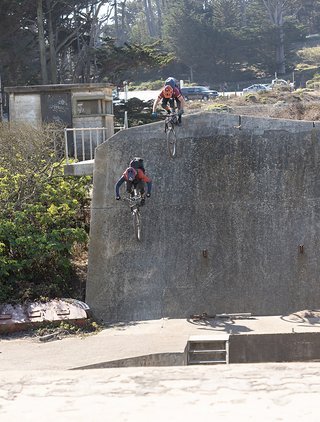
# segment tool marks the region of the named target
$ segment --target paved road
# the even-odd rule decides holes
[[[150,90],[147,90],[143,91],[128,91],[127,94],[127,99],[135,98],[139,98],[140,100],[145,101],[154,100],[157,96],[159,94],[159,90],[155,91]],[[123,92],[119,92],[119,98],[122,99],[120,100],[125,99],[125,93]]]
[[[147,90],[143,91],[128,91],[127,95],[127,99],[130,99],[135,97],[140,99],[144,101],[154,100],[157,96],[159,94],[159,90],[154,91],[152,90]],[[119,96],[120,100],[125,99],[125,93],[123,92],[119,92]],[[227,92],[223,94],[220,95],[232,96],[235,96],[235,92]],[[242,94],[242,92],[237,92],[236,95],[243,95]]]

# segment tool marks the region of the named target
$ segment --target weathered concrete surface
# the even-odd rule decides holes
[[[194,313],[249,312],[256,315],[276,315],[303,309],[318,308],[320,301],[319,274],[320,206],[319,125],[310,122],[259,118],[226,114],[208,113],[186,116],[180,131],[176,159],[168,159],[162,123],[156,123],[119,132],[97,148],[95,160],[89,263],[86,301],[97,316],[106,321],[153,319],[164,317],[184,318]],[[143,225],[143,241],[139,243],[134,240],[131,217],[125,203],[114,201],[114,184],[134,155],[144,156],[147,169],[154,182],[153,196],[142,211]],[[202,255],[207,250],[207,259]]]
[[[100,420],[106,414],[107,420],[120,422],[135,421],[157,422],[170,421],[184,422],[213,419],[234,422],[262,421],[319,422],[319,411],[317,404],[320,388],[320,362],[239,364],[207,366],[189,366],[117,368],[101,369],[107,361],[131,356],[131,362],[141,354],[182,352],[190,335],[211,335],[217,338],[228,333],[235,337],[248,341],[260,334],[288,334],[294,331],[305,335],[320,334],[320,321],[304,319],[295,322],[279,316],[265,316],[242,320],[226,321],[213,320],[194,323],[183,320],[171,320],[139,321],[125,325],[119,324],[112,326],[93,336],[68,338],[43,344],[34,338],[20,339],[0,339],[0,407],[2,420],[33,422],[40,417],[49,422],[58,420],[84,422]],[[68,370],[90,365],[94,370]]]
[[[152,368],[119,368],[84,371],[6,371],[1,373],[0,396],[1,420],[32,422],[40,418],[50,422],[61,421],[92,422],[102,420],[125,422],[129,421],[152,422],[174,421],[179,422],[192,422],[196,420],[214,420],[226,422],[286,421],[295,422],[319,422],[318,404],[320,385],[320,363],[300,363],[298,364],[265,364],[182,367]]]

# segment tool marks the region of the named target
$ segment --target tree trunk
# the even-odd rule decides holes
[[[143,0],[145,13],[147,26],[149,34],[149,36],[152,36],[152,27],[150,15],[149,10],[148,4],[147,0]]]
[[[151,0],[147,0],[149,13],[150,20],[151,36],[154,37],[156,36],[157,32],[155,28],[155,19],[153,11],[152,1]]]
[[[114,15],[115,31],[115,35],[116,39],[115,44],[116,46],[120,46],[121,44],[121,40],[120,42],[121,36],[119,29],[118,9],[118,5],[117,0],[114,0]]]
[[[279,26],[279,43],[277,46],[276,50],[276,54],[277,72],[280,74],[285,74],[286,72],[285,59],[284,37],[284,36],[283,25]]]
[[[162,38],[162,12],[160,2],[160,0],[155,0],[156,4],[157,14],[157,28],[158,36],[161,40]]]
[[[42,0],[37,0],[37,14],[38,36],[39,46],[40,58],[41,70],[42,84],[48,84],[48,78],[46,60],[46,56],[45,39],[44,35],[43,14],[43,9]]]
[[[247,22],[246,7],[246,1],[244,0],[240,0],[240,5],[241,19],[241,23],[242,27],[246,27],[247,26]]]
[[[127,41],[126,30],[125,32],[126,20],[126,0],[124,0],[122,4],[121,21],[121,45],[122,45]]]
[[[56,84],[57,82],[57,70],[56,51],[55,47],[54,34],[52,21],[51,4],[51,0],[46,0],[46,4],[48,16],[48,36],[49,40],[50,58],[50,65],[51,83]]]
[[[285,6],[285,0],[277,0],[273,1],[269,0],[262,0],[269,14],[271,22],[277,27],[279,37],[278,38],[278,42],[276,46],[276,70],[278,74],[285,74],[286,69],[285,62],[284,34],[283,27],[283,10]]]

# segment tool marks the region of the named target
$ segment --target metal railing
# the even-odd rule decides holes
[[[76,161],[83,161],[90,160],[94,159],[94,151],[96,147],[106,141],[106,140],[110,134],[108,127],[96,127],[94,128],[90,127],[88,128],[64,128],[65,150],[65,154],[66,164],[69,164],[70,157]],[[124,116],[124,126],[120,126],[114,127],[114,133],[120,130],[128,129],[128,122],[127,111],[125,111]]]
[[[69,164],[69,160],[71,157],[77,161],[82,160],[82,161],[91,160],[94,158],[94,151],[97,146],[104,142],[107,138],[107,128],[103,127],[97,128],[64,128],[65,146],[65,150],[66,164]]]

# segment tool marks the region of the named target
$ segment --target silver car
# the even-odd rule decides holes
[[[243,93],[258,92],[262,92],[269,91],[270,89],[268,85],[264,84],[254,84],[248,87],[243,89]]]

